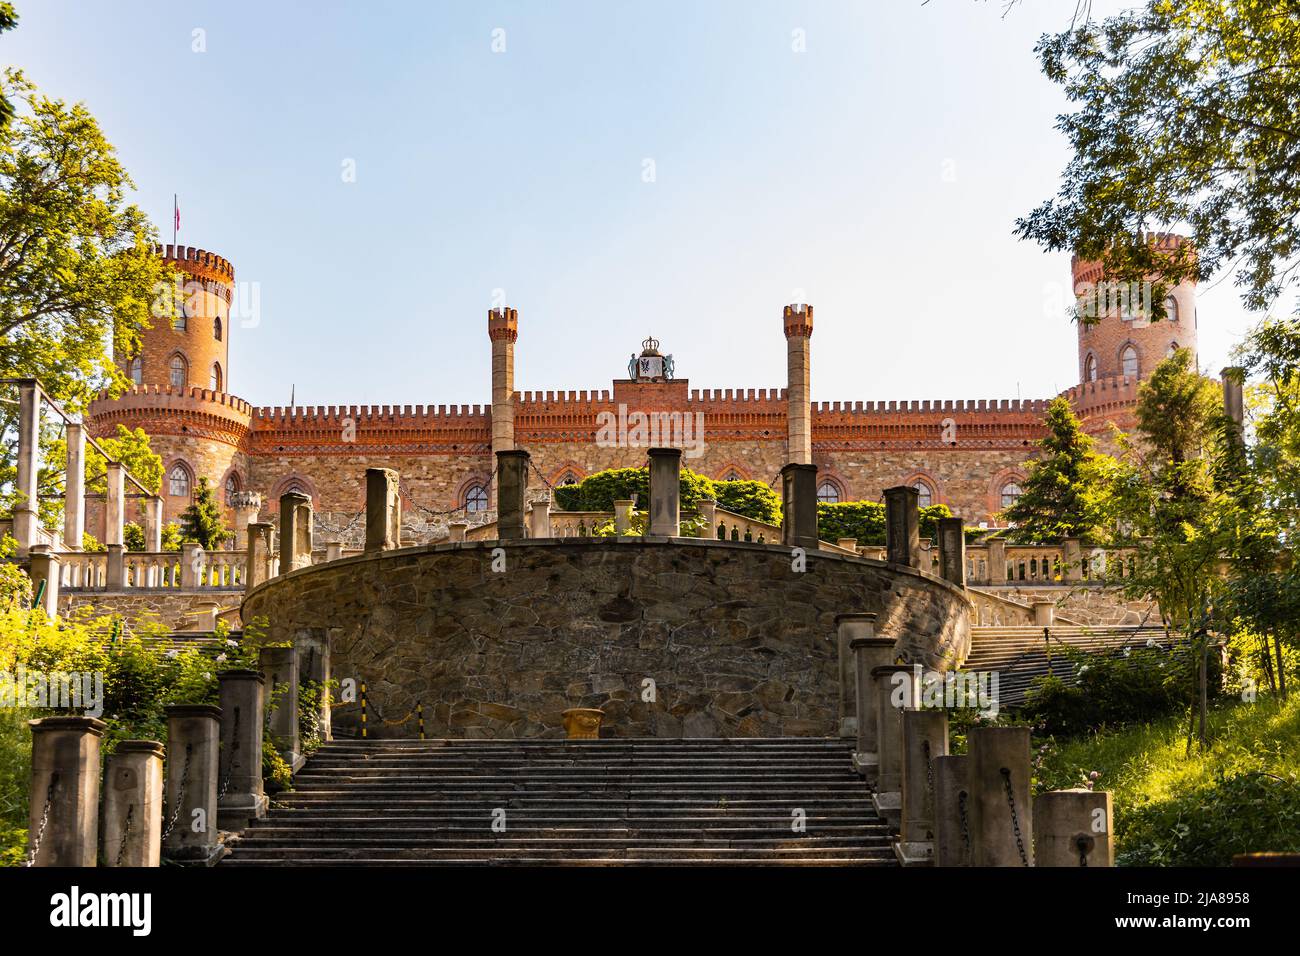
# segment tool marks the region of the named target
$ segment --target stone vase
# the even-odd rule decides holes
[[[563,711],[563,721],[568,739],[598,739],[601,725],[604,715],[603,710],[592,708],[573,708]]]

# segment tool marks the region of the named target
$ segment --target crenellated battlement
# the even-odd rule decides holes
[[[1082,383],[1062,392],[1061,397],[1068,399],[1078,412],[1094,411],[1119,405],[1130,405],[1136,402],[1140,383],[1133,378],[1122,376],[1111,376],[1094,381]]]
[[[811,336],[813,330],[814,318],[813,306],[808,304],[793,304],[784,306],[783,313],[783,325],[786,338],[801,337],[807,338]]]
[[[291,425],[295,423],[337,424],[341,427],[345,422],[360,423],[391,423],[411,427],[417,427],[444,422],[462,422],[468,420],[487,420],[490,416],[490,406],[477,405],[407,405],[258,407],[254,411],[255,422],[272,426]]]
[[[220,280],[233,284],[235,277],[234,267],[230,261],[215,253],[193,247],[155,244],[153,248],[156,255],[188,273],[201,275],[205,278]]]
[[[139,407],[144,406],[184,408],[197,403],[214,404],[225,408],[238,415],[250,418],[254,410],[252,405],[238,396],[195,386],[185,387],[151,385],[131,385],[118,397],[114,399],[108,391],[101,391],[90,407],[90,414],[95,415],[107,410],[109,405],[123,407]]]

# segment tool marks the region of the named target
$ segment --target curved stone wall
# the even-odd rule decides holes
[[[811,552],[804,571],[793,571],[791,551],[783,547],[699,539],[595,538],[473,542],[397,550],[344,559],[279,576],[248,593],[242,619],[268,618],[270,641],[329,638],[333,677],[366,681],[370,703],[369,726],[372,736],[415,736],[415,720],[395,725],[421,701],[429,737],[561,736],[563,709],[596,706],[606,710],[604,735],[691,737],[823,736],[836,733],[839,689],[834,617],[841,612],[877,612],[879,635],[898,637],[901,657],[939,668],[964,658],[969,646],[969,603],[962,590],[926,574],[872,560]],[[357,706],[337,706],[333,723],[346,737],[359,725]]]

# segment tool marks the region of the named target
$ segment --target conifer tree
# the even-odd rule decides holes
[[[200,477],[194,500],[181,515],[181,541],[197,542],[206,551],[214,550],[233,534],[225,528],[220,509],[215,499],[210,485],[205,477]]]

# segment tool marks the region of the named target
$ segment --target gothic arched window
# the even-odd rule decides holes
[[[216,341],[222,341],[222,322],[219,316],[214,319],[214,337]]]
[[[482,512],[488,509],[489,498],[486,488],[480,484],[474,484],[467,489],[464,496],[464,507],[467,512]]]
[[[934,495],[933,490],[928,483],[923,480],[917,480],[913,486],[918,491],[918,508],[929,508],[933,503]]]
[[[1139,365],[1138,354],[1135,348],[1131,345],[1126,345],[1120,352],[1121,371],[1124,376],[1132,378],[1137,378],[1139,371]]]
[[[229,505],[233,496],[240,491],[240,481],[238,475],[232,472],[227,478],[225,484],[225,491],[226,503]]]
[[[189,498],[190,494],[191,480],[189,471],[183,464],[177,463],[171,470],[168,477],[169,493],[172,496]]]
[[[828,481],[822,481],[817,488],[817,502],[836,503],[840,501],[840,492],[838,487],[834,482]]]
[[[1177,299],[1171,295],[1165,299],[1165,305],[1168,321],[1175,322],[1179,322],[1179,313]]]
[[[1014,505],[1022,493],[1021,487],[1015,482],[1009,482],[1002,487],[1000,495],[1002,509],[1006,509]]]
[[[223,382],[222,371],[219,363],[214,363],[210,373],[210,389],[215,392],[222,391]]]
[[[180,388],[185,386],[187,381],[187,363],[184,357],[180,353],[176,353],[171,358],[169,364],[169,381],[171,386]]]
[[[131,360],[129,367],[129,376],[132,382],[137,385],[141,385],[143,377],[142,374],[142,358],[137,356]]]
[[[1098,376],[1097,363],[1094,355],[1089,354],[1085,360],[1084,377],[1084,382],[1089,382],[1096,381]]]

